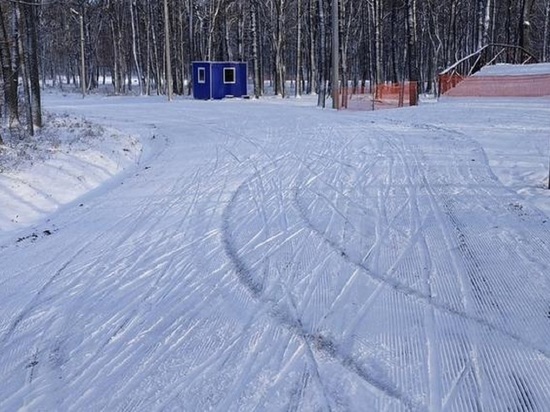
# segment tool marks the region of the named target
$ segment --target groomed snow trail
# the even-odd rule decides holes
[[[79,114],[150,139],[154,148],[135,173],[57,213],[36,230],[51,231],[52,235],[29,239],[18,235],[0,246],[0,410],[203,410],[458,411],[496,410],[543,411],[550,405],[550,240],[548,217],[503,185],[493,173],[478,134],[506,123],[497,103],[426,106],[409,110],[347,114],[296,106],[249,101],[203,102],[121,98],[70,101],[49,97],[49,108]],[[433,121],[440,106],[446,106],[448,120],[443,124]]]

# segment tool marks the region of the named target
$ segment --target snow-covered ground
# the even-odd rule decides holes
[[[46,96],[45,107],[52,112],[85,118],[130,139],[103,150],[110,136],[89,147],[104,155],[104,177],[119,169],[105,164],[117,163],[126,170],[76,200],[54,194],[83,179],[57,181],[57,176],[76,166],[86,181],[101,181],[85,172],[98,158],[63,155],[67,166],[58,167],[58,157],[0,175],[0,194],[15,180],[21,181],[2,200],[2,222],[10,222],[16,204],[37,200],[19,188],[31,186],[63,207],[45,207],[2,231],[0,251],[0,410],[183,410],[187,411],[308,410],[372,411],[381,410],[473,411],[478,410],[547,410],[550,404],[550,194],[546,189],[550,146],[550,99],[448,100],[418,107],[374,112],[338,112],[318,109],[304,100],[165,101],[159,98],[51,96]],[[135,145],[123,164],[118,160],[130,142]]]
[[[38,134],[31,138],[20,139],[16,136],[5,136],[4,139],[11,138],[9,144],[0,149],[0,203],[3,207],[0,211],[0,237],[3,232],[26,227],[56,210],[61,206],[77,199],[137,162],[142,150],[139,139],[96,124],[92,124],[84,119],[71,117],[65,114],[47,116],[46,125]]]
[[[485,66],[473,75],[476,76],[503,76],[507,75],[511,76],[526,75],[546,75],[550,74],[550,63],[543,63],[519,65],[500,63],[502,64],[498,64]]]

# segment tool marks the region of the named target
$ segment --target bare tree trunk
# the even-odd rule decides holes
[[[295,91],[295,96],[298,97],[302,95],[301,75],[300,77],[302,66],[302,51],[301,47],[302,37],[302,27],[301,23],[302,5],[302,0],[297,0],[297,27],[296,50],[296,75],[295,82],[296,80]]]
[[[399,78],[398,71],[399,40],[396,34],[398,30],[398,22],[397,24],[398,10],[396,6],[397,5],[393,5],[390,16],[390,25],[392,33],[392,42],[391,53],[392,57],[391,62],[391,74],[390,79],[392,83],[397,83]]]
[[[407,0],[407,39],[409,83],[410,87],[409,94],[409,101],[411,106],[417,104],[418,90],[417,86],[419,79],[418,61],[417,50],[417,32],[416,9],[416,0]]]
[[[359,64],[359,57],[357,52],[357,46],[361,41],[361,34],[358,26],[354,27],[354,23],[362,13],[363,5],[353,9],[353,14],[350,12],[354,6],[352,1],[348,0],[340,0],[340,19],[341,23],[340,38],[340,51],[341,79],[343,91],[341,94],[342,107],[348,108],[348,101],[350,96],[349,89],[350,80],[353,80],[353,87],[356,88],[357,84],[357,68]],[[350,57],[350,49],[354,51]]]
[[[253,79],[254,87],[254,96],[258,98],[262,95],[261,78],[260,68],[259,53],[259,48],[258,21],[257,0],[251,0],[250,4],[251,24],[252,48]]]
[[[520,26],[520,46],[527,51],[531,51],[531,25],[532,27],[531,18],[532,8],[533,4],[533,0],[523,0],[522,12]]]
[[[115,94],[120,94],[122,91],[122,80],[120,63],[118,39],[117,32],[115,20],[111,20],[111,28],[113,48],[113,71],[112,78],[114,90]]]
[[[478,0],[477,3],[478,23],[477,44],[477,50],[479,50],[485,46],[489,45],[489,37],[491,22],[491,0]]]
[[[171,52],[169,16],[168,0],[164,0],[164,18],[165,40],[165,61],[166,69],[165,67],[166,80],[166,91],[168,100],[171,101],[172,99],[172,86],[173,88],[172,79]]]
[[[285,8],[285,0],[275,0],[274,4],[275,8],[275,28],[273,34],[272,32],[275,57],[275,87],[274,91],[276,95],[279,95],[284,98],[286,93],[285,86],[285,80],[286,70],[284,60],[284,42]]]
[[[154,80],[157,96],[161,93],[162,75],[160,66],[162,63],[159,56],[159,49],[155,26],[158,20],[154,19],[153,11],[153,7],[151,3],[148,3],[149,7],[150,25],[149,24],[150,31],[149,29],[152,50],[150,55],[151,63],[150,67],[153,72],[151,77],[155,79]]]
[[[514,30],[512,27],[512,22],[511,18],[512,12],[512,0],[508,0],[506,18],[505,27],[507,27],[506,40],[506,44],[512,44],[512,30]],[[510,61],[510,57],[508,52],[508,62]]]
[[[131,21],[132,37],[132,51],[134,63],[136,68],[136,72],[140,88],[140,93],[141,95],[145,94],[145,86],[143,81],[142,68],[140,60],[138,53],[137,45],[138,41],[138,34],[136,28],[136,1],[132,0],[130,4]]]
[[[24,37],[23,34],[26,30],[25,23],[25,17],[22,11],[22,6],[19,2],[16,5],[16,23],[18,32],[17,39],[17,43],[19,58],[19,64],[23,82],[23,86],[26,114],[27,118],[26,121],[29,134],[32,136],[34,135],[34,127],[32,106],[31,93],[30,94],[29,72],[26,53],[23,41]]]
[[[450,16],[449,23],[447,30],[447,33],[444,44],[445,66],[447,66],[455,59],[456,55],[456,48],[457,26],[457,0],[451,0]]]
[[[309,31],[309,71],[308,80],[307,95],[318,91],[318,68],[316,60],[316,54],[315,29],[313,21],[315,13],[315,0],[309,0],[309,17],[308,21]]]
[[[229,61],[234,61],[234,56],[231,44],[230,25],[227,14],[224,14],[223,19],[224,41],[226,52],[226,60]]]
[[[318,11],[320,31],[320,39],[317,51],[319,57],[318,74],[318,85],[319,89],[318,102],[318,106],[325,107],[325,103],[327,90],[327,83],[326,51],[326,40],[325,17],[323,1],[322,0],[318,0]]]
[[[543,45],[542,58],[543,63],[549,61],[549,52],[550,30],[550,0],[546,0],[546,7],[544,25]]]
[[[207,58],[210,62],[214,58],[213,54],[213,50],[214,32],[216,28],[217,19],[220,12],[222,0],[212,0],[210,4],[210,20],[209,18],[210,23],[208,31],[207,46]]]
[[[486,0],[485,11],[483,25],[482,42],[482,46],[487,46],[490,42],[490,38],[491,14],[492,0]]]
[[[245,12],[244,7],[242,2],[239,2],[237,6],[238,10],[238,15],[243,17],[238,19],[237,38],[237,49],[238,61],[244,61],[245,59]]]
[[[188,0],[188,42],[189,46],[188,50],[189,56],[189,60],[192,62],[195,58],[195,47],[194,24],[194,4],[193,0]]]
[[[43,126],[42,116],[41,101],[40,76],[39,70],[38,47],[38,42],[36,28],[37,20],[37,16],[34,5],[26,4],[21,6],[24,12],[24,16],[26,31],[28,54],[28,67],[31,101],[32,118],[35,127],[40,128]]]
[[[150,9],[148,6],[145,16],[146,38],[145,75],[145,91],[146,95],[150,95],[151,93],[152,72],[151,51],[151,37],[149,28],[151,26]]]
[[[10,48],[10,43],[6,26],[5,18],[6,12],[5,6],[0,3],[0,56],[2,67],[3,86],[4,92],[4,105],[7,112],[8,124],[9,127],[15,127],[20,124],[19,115],[18,92],[18,83],[17,74],[12,68],[12,52]]]
[[[332,100],[332,108],[339,109],[339,56],[340,47],[339,44],[340,27],[339,22],[339,11],[338,0],[332,0],[332,48],[332,69],[331,82]]]
[[[382,43],[382,0],[373,0],[374,12],[374,30],[375,52],[375,85],[382,83],[383,79],[383,57],[382,52],[383,48]]]
[[[483,46],[484,18],[484,16],[485,6],[486,0],[477,0],[476,4],[477,16],[477,50],[481,49]]]

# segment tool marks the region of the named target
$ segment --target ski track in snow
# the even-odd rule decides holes
[[[455,411],[498,410],[541,411],[550,405],[549,230],[542,222],[545,217],[498,181],[480,144],[466,130],[409,120],[406,111],[372,117],[274,105],[266,107],[248,102],[181,102],[148,106],[124,99],[117,103],[133,113],[134,123],[105,104],[91,100],[70,108],[77,113],[89,111],[98,120],[135,132],[154,123],[165,146],[118,185],[89,200],[85,208],[69,209],[52,217],[57,229],[54,236],[2,245],[0,258],[9,264],[2,270],[0,320],[0,410],[290,410],[404,410]],[[208,105],[224,108],[213,114]],[[64,102],[49,102],[55,109]]]

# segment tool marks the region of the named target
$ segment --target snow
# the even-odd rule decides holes
[[[345,410],[544,410],[550,403],[550,191],[546,190],[550,149],[550,99],[450,99],[419,107],[373,112],[338,112],[315,108],[313,99],[198,101],[180,98],[170,103],[159,97],[80,97],[51,93],[44,98],[47,110],[100,125],[107,134],[90,139],[81,150],[72,150],[61,138],[57,152],[1,173],[0,298],[0,410]]]
[[[100,185],[137,161],[141,153],[141,145],[137,139],[100,126],[90,124],[84,120],[63,115],[46,120],[47,127],[32,138],[19,141],[0,153],[0,159],[2,171],[0,175],[0,202],[3,206],[0,212],[0,232],[27,227],[55,211],[62,205],[67,204]]]
[[[536,75],[550,75],[550,63],[543,63],[519,65],[500,63],[497,64],[485,66],[480,70],[472,75],[475,76],[513,76]]]

